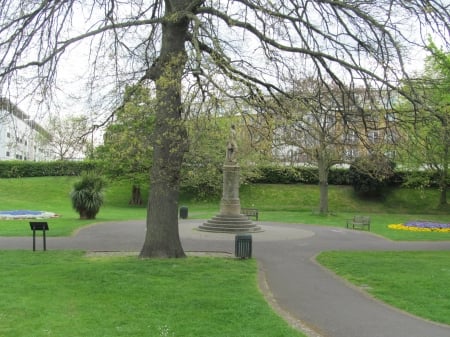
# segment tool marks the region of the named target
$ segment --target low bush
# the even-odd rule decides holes
[[[255,177],[250,179],[250,182],[254,183],[269,184],[318,184],[318,172],[317,168],[309,167],[301,167],[285,166],[273,165],[271,166],[262,166],[255,168],[258,172]],[[329,184],[334,185],[348,185],[349,183],[348,169],[331,169],[329,176]]]
[[[356,159],[349,169],[349,175],[352,186],[357,194],[364,197],[381,197],[386,188],[389,184],[390,179],[394,176],[394,163],[384,156],[378,155],[371,155]]]
[[[0,161],[0,178],[15,178],[34,177],[57,176],[77,176],[86,171],[91,171],[97,169],[98,163],[94,161],[59,161],[43,162],[21,161]]]
[[[80,219],[94,219],[102,206],[104,199],[103,191],[106,184],[105,180],[93,172],[83,173],[81,180],[76,182],[70,195],[71,197],[73,207],[80,215]]]

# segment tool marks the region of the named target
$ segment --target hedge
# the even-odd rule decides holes
[[[255,183],[282,184],[318,184],[318,172],[317,168],[305,167],[279,166],[262,166],[257,168],[258,174],[254,177],[250,179],[250,182]],[[328,183],[334,185],[349,185],[350,183],[347,169],[336,169],[338,168],[330,170],[329,175]]]
[[[0,161],[0,178],[16,178],[31,177],[54,176],[77,176],[81,174],[81,172],[95,170],[99,167],[98,163],[94,161],[59,161],[43,162],[21,161]]]
[[[305,167],[279,166],[274,165],[272,166],[264,166],[256,168],[257,174],[253,177],[249,179],[250,183],[285,184],[318,184],[318,172],[317,168]],[[418,187],[439,187],[439,176],[437,172],[433,171],[418,171],[414,172],[396,171],[387,184],[392,187],[399,186],[404,186],[413,188]],[[328,183],[331,185],[351,185],[352,183],[348,169],[340,168],[332,168],[329,173]],[[450,175],[449,177],[449,186],[450,184]]]
[[[78,176],[84,171],[101,170],[100,162],[96,161],[62,161],[42,162],[20,161],[0,161],[0,178],[40,177],[43,176]],[[259,166],[256,168],[252,168],[255,172],[247,181],[251,183],[284,184],[318,184],[318,168],[304,167],[280,166],[272,165],[270,166]],[[437,172],[431,171],[407,172],[397,171],[387,184],[390,186],[399,186],[404,185],[408,187],[418,187],[422,186],[431,187],[438,187],[438,176]],[[330,170],[328,182],[331,185],[351,185],[348,169],[339,169],[335,168]]]

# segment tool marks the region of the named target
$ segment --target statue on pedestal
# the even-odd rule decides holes
[[[223,168],[223,186],[222,197],[220,205],[220,213],[198,227],[201,231],[232,233],[252,233],[261,231],[261,228],[253,223],[249,218],[241,213],[241,209],[239,196],[240,174],[240,168],[237,162],[237,155],[238,149],[236,135],[236,129],[235,125],[231,125],[229,136],[226,147],[226,156]]]
[[[231,163],[236,163],[237,152],[237,148],[236,133],[235,125],[234,124],[230,126],[230,131],[226,152],[226,162]]]

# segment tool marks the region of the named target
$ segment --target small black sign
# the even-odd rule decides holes
[[[46,222],[30,222],[30,227],[33,231],[40,230],[49,230],[48,223]]]
[[[30,227],[33,232],[33,251],[37,250],[36,249],[36,231],[43,231],[43,246],[44,252],[46,249],[46,231],[49,230],[48,223],[46,222],[30,222]]]

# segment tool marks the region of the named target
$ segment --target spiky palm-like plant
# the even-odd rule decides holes
[[[88,172],[83,174],[80,181],[76,182],[73,187],[73,189],[70,194],[73,208],[80,214],[80,219],[95,219],[96,216],[104,200],[103,191],[106,185],[105,180],[100,176],[92,172]]]

